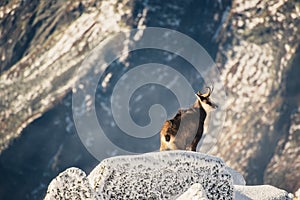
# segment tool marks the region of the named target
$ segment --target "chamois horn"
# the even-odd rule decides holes
[[[200,93],[201,96],[205,98],[209,97],[213,91],[214,89],[213,85],[212,88],[208,87],[206,87],[207,91],[207,93],[202,94]]]

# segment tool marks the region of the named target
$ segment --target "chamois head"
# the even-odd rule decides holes
[[[198,102],[196,101],[194,105],[194,106],[198,104],[196,103],[200,104],[203,109],[207,112],[209,112],[217,108],[218,107],[217,104],[215,104],[212,100],[211,102],[210,96],[212,93],[214,88],[206,87],[207,91],[208,92],[203,94],[199,91],[195,94],[198,100]]]
[[[210,96],[213,90],[208,87],[207,93],[202,94],[200,91],[196,93],[197,99],[192,107],[184,110],[178,110],[178,111],[175,117],[165,122],[160,132],[160,140],[161,142],[160,151],[169,150],[189,150],[196,151],[196,148],[201,138],[203,133],[204,121],[206,117],[207,113],[216,108],[218,106],[210,100]]]

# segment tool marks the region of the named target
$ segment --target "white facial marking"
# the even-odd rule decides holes
[[[195,94],[198,100],[200,101],[201,105],[203,108],[207,113],[215,109],[216,108],[214,108],[210,105],[209,105],[201,100],[201,98],[196,94]]]
[[[207,113],[215,109],[211,106],[203,102],[201,102],[201,104],[203,108]]]

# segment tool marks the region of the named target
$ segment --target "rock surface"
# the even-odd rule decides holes
[[[299,53],[300,20],[300,2],[280,0],[258,1],[234,1],[227,20],[223,25],[219,36],[220,44],[217,59],[220,68],[221,76],[228,93],[228,107],[225,125],[215,150],[211,153],[223,159],[231,167],[241,172],[249,184],[256,184],[271,183],[279,187],[283,187],[289,191],[295,191],[300,185],[299,162],[300,158],[299,147],[299,132],[294,128],[299,126],[299,120],[294,116],[300,106],[300,100],[299,80],[294,78],[299,72]]]
[[[232,199],[233,195],[233,185],[231,176],[226,170],[225,165],[220,159],[197,153],[187,153],[180,151],[176,152],[166,152],[152,153],[134,156],[130,156],[114,157],[104,160],[92,171],[88,177],[93,187],[97,193],[101,195],[103,199],[137,199],[141,198],[152,199],[172,199],[185,191],[195,183],[200,183],[203,187],[208,198],[211,199]]]
[[[84,195],[92,197],[93,193],[90,189],[91,187],[100,199],[171,199],[177,197],[190,188],[193,184],[198,183],[203,187],[205,195],[210,199],[232,199],[234,194],[232,178],[226,169],[225,163],[221,160],[215,157],[209,156],[204,154],[180,151],[151,153],[133,156],[120,156],[110,158],[103,160],[86,178],[81,170],[74,168],[69,169],[61,174],[50,183],[45,199],[63,199],[65,196],[73,193],[74,196],[80,196]],[[90,185],[87,185],[87,178]]]
[[[130,16],[130,6],[128,15],[125,11],[127,7],[126,1],[122,2],[122,9],[117,8],[117,1],[86,1],[83,3],[80,1],[68,1],[63,3],[57,2],[33,1],[12,1],[6,5],[1,7],[2,15],[1,39],[2,43],[0,55],[2,56],[0,83],[0,88],[1,92],[0,97],[0,152],[7,147],[10,142],[19,135],[22,129],[59,101],[69,91],[77,80],[86,73],[82,72],[76,70],[87,54],[101,41],[109,35],[124,30],[128,30],[125,25]],[[22,20],[23,24],[8,23],[6,20],[12,21],[25,17],[26,20]],[[15,55],[23,57],[18,59]],[[23,53],[17,52],[23,49]],[[51,14],[50,10],[56,11]],[[7,24],[13,26],[8,28]],[[23,9],[23,7],[27,8],[30,10]],[[26,27],[25,31],[22,27]]]
[[[53,180],[49,186],[48,190],[49,196],[48,193],[44,200],[61,199],[99,199],[98,196],[90,185],[85,173],[81,170],[73,167],[68,169],[61,173]]]
[[[235,193],[235,198],[238,200],[282,200],[286,199],[286,200],[290,199],[287,192],[283,190],[277,188],[273,186],[268,185],[250,186],[240,186],[236,185],[235,187],[234,185]]]
[[[300,107],[293,111],[292,111],[288,133],[285,137],[283,137],[279,140],[275,155],[271,160],[264,175],[265,183],[269,184],[273,184],[279,187],[286,188],[284,187],[295,188],[300,187],[299,181],[300,177],[299,173],[294,172],[300,172],[300,164],[299,160],[300,150]]]
[[[205,191],[202,186],[201,184],[197,183],[193,185],[189,188],[189,189],[177,198],[177,200],[189,200],[187,199],[196,200],[208,200],[207,195],[206,197]]]
[[[109,158],[104,160],[86,177],[84,172],[77,168],[70,168],[58,175],[50,184],[45,199],[62,199],[79,197],[89,199],[192,199],[196,200],[213,199],[229,199],[246,200],[250,199],[271,200],[279,200],[288,199],[286,191],[278,189],[272,186],[255,186],[233,185],[233,177],[238,175],[237,171],[233,174],[228,173],[227,168],[224,162],[218,158],[204,154],[182,151],[170,151],[168,152],[149,153],[135,156],[121,156]]]
[[[233,180],[233,184],[236,185],[246,185],[246,182],[244,178],[240,173],[233,169],[229,167],[226,168],[226,169],[232,176]]]

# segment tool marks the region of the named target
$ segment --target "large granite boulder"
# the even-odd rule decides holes
[[[121,156],[109,158],[102,161],[87,177],[82,170],[75,168],[70,168],[60,174],[50,183],[45,199],[68,199],[72,198],[89,199],[235,199],[263,199],[267,200],[276,199],[288,199],[287,192],[276,188],[272,186],[246,186],[242,184],[246,183],[239,173],[227,167],[225,163],[219,158],[195,152],[177,151],[170,151],[168,152],[157,152],[131,156]]]

